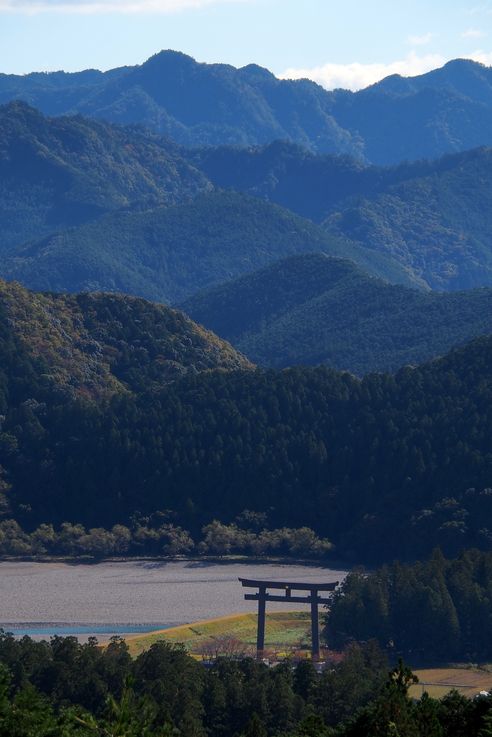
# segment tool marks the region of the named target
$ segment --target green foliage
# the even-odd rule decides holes
[[[373,371],[394,370],[406,364],[415,364],[446,352],[452,347],[479,335],[492,333],[492,290],[485,289],[451,294],[423,292],[385,283],[366,275],[350,262],[326,257],[320,253],[291,257],[248,275],[194,296],[181,305],[182,309],[194,319],[227,340],[257,364],[278,368],[291,366],[324,364],[361,375]]]
[[[118,523],[109,530],[99,527],[86,530],[83,524],[62,523],[58,530],[51,524],[42,524],[30,533],[25,532],[14,519],[0,520],[0,556],[91,556],[95,558],[134,555],[151,555],[164,557],[183,556],[194,552],[214,556],[237,554],[260,557],[267,555],[279,557],[288,556],[296,558],[322,558],[328,555],[334,546],[326,539],[320,539],[313,530],[307,527],[298,528],[264,529],[258,532],[239,528],[235,523],[226,525],[215,520],[203,527],[203,539],[196,544],[188,531],[169,522],[162,522],[173,514],[160,512],[142,519],[137,515],[133,518],[131,528]]]
[[[120,291],[164,302],[177,302],[202,289],[255,269],[287,255],[317,251],[338,254],[344,245],[312,223],[276,206],[246,195],[218,191],[197,197],[191,202],[170,207],[144,208],[123,213],[119,212],[107,215],[77,228],[60,232],[19,249],[3,265],[2,272],[8,279],[16,279],[34,289],[64,291],[82,291],[91,290]]]
[[[227,526],[246,509],[268,515],[268,529],[309,527],[320,538],[328,538],[341,554],[368,561],[395,557],[415,559],[439,543],[448,554],[470,545],[490,550],[492,535],[486,524],[490,516],[490,402],[491,339],[482,339],[418,369],[404,369],[395,376],[371,375],[362,380],[324,368],[281,371],[225,371],[191,373],[158,391],[116,392],[106,401],[72,400],[43,378],[46,370],[23,347],[17,352],[7,331],[0,406],[4,417],[0,441],[10,515],[30,533],[43,524],[75,520],[90,529],[128,524],[137,511],[145,516],[171,509],[171,523],[188,531],[196,541],[202,527],[217,518]],[[269,535],[255,538],[255,544],[270,541]]]
[[[348,201],[325,221],[325,228],[332,233],[358,243],[372,253],[378,253],[397,261],[411,276],[416,284],[440,290],[455,290],[492,284],[492,253],[490,249],[489,235],[491,226],[490,205],[492,190],[491,162],[492,150],[487,148],[443,159],[420,172],[416,171],[404,180],[385,187],[382,192],[374,191],[370,197],[358,197],[352,202]]]
[[[104,648],[97,647],[94,641],[82,645],[73,638],[54,638],[49,642],[36,643],[26,637],[19,640],[0,632],[0,737],[204,737],[211,735],[218,737],[361,737],[480,737],[488,734],[492,706],[490,698],[468,700],[454,692],[439,702],[424,695],[419,702],[409,699],[408,688],[416,680],[411,671],[401,662],[389,673],[383,656],[373,642],[363,646],[351,645],[339,663],[332,663],[320,674],[308,663],[282,663],[272,668],[248,659],[220,657],[206,668],[185,653],[182,647],[161,643],[131,660],[126,645],[116,637]]]
[[[206,178],[181,158],[174,146],[142,131],[124,129],[79,117],[49,119],[24,103],[15,102],[0,108],[0,222],[2,233],[0,252],[3,256],[15,246],[61,228],[86,222],[106,212],[129,207],[138,202],[148,206],[182,201],[210,188]]]
[[[5,368],[11,368],[10,383],[17,386],[21,371],[36,371],[45,396],[49,390],[74,396],[98,397],[124,391],[151,391],[160,388],[189,372],[207,371],[214,368],[229,369],[245,368],[249,364],[227,344],[193,323],[177,311],[136,298],[101,294],[85,294],[74,296],[34,294],[15,284],[0,283],[0,309],[3,321],[3,334],[0,338],[0,351],[6,360],[8,351],[12,363]],[[18,366],[20,355],[27,366]]]
[[[347,642],[376,638],[381,645],[416,658],[437,659],[483,660],[491,657],[492,651],[487,635],[489,621],[492,616],[490,589],[492,585],[492,554],[467,551],[454,560],[446,560],[437,552],[427,562],[406,566],[396,563],[369,574],[351,573],[334,597],[327,621],[327,635],[333,645],[340,646]]]

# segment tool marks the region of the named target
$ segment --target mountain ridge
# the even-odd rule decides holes
[[[280,369],[295,365],[307,366],[321,364],[360,375],[376,371],[395,371],[407,364],[420,364],[478,336],[492,333],[492,288],[442,294],[418,291],[387,283],[369,276],[350,262],[319,254],[309,254],[290,257],[228,283],[195,295],[180,305],[187,314],[233,344],[254,362],[265,367]]]
[[[0,75],[0,102],[21,98],[47,113],[57,115],[77,112],[119,123],[141,123],[186,145],[259,145],[283,137],[320,153],[344,153],[379,164],[397,163],[405,159],[435,158],[446,153],[492,144],[492,86],[490,69],[476,62],[457,60],[418,78],[389,78],[356,93],[345,90],[328,91],[310,80],[282,80],[255,63],[238,68],[225,64],[203,64],[180,52],[168,50],[156,54],[141,65],[119,68],[100,73],[93,70],[52,77],[37,74],[19,78],[14,75]],[[463,74],[475,82],[468,85],[469,95],[463,95]]]
[[[188,158],[216,185],[245,192],[278,204],[322,224],[326,231],[348,243],[346,255],[368,270],[367,265],[382,256],[406,273],[408,281],[419,288],[449,291],[492,285],[492,220],[488,217],[492,206],[491,147],[483,147],[445,156],[437,160],[407,163],[391,167],[367,165],[347,157],[314,154],[292,144],[276,142],[267,146],[242,149],[223,147],[191,151]],[[383,268],[378,274],[392,282],[406,283]]]
[[[145,210],[111,213],[77,228],[56,233],[18,248],[5,260],[0,272],[8,279],[15,279],[34,289],[57,291],[111,291],[131,293],[158,301],[176,303],[202,288],[222,282],[290,254],[319,250],[338,255],[346,251],[345,241],[331,236],[313,223],[275,205],[241,193],[214,191],[200,196],[188,203]]]

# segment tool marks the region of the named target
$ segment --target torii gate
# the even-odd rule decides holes
[[[266,601],[293,603],[305,603],[311,605],[311,622],[312,644],[311,648],[313,660],[318,660],[320,653],[318,605],[329,603],[330,599],[319,596],[319,592],[334,592],[339,582],[324,583],[288,582],[253,580],[238,578],[244,588],[257,588],[259,592],[252,594],[245,594],[245,600],[258,600],[257,657],[262,660],[264,652]],[[267,594],[267,589],[284,590],[284,595]],[[307,596],[292,596],[292,591],[305,591],[309,592]]]

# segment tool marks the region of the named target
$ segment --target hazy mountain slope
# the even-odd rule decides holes
[[[436,169],[417,177],[386,187],[384,191],[371,197],[363,197],[347,203],[325,221],[325,227],[330,232],[358,242],[366,248],[397,260],[419,281],[434,289],[451,290],[492,285],[492,149],[480,149],[451,158],[448,162],[451,166]]]
[[[100,397],[116,392],[158,389],[190,371],[195,372],[218,368],[225,369],[247,368],[249,363],[229,345],[193,322],[177,311],[136,298],[105,294],[61,295],[33,293],[14,283],[0,281],[0,310],[2,326],[0,345],[3,380],[13,398],[23,384],[19,377],[25,371],[41,392],[54,392],[60,396]]]
[[[325,225],[328,231],[359,245],[357,251],[345,253],[365,267],[376,257],[385,256],[407,273],[408,279],[418,286],[445,290],[462,289],[492,284],[492,149],[483,148],[444,157],[438,160],[388,167],[364,166],[348,158],[315,155],[291,144],[277,142],[268,146],[240,150],[224,147],[193,152],[191,158],[215,184],[247,192],[285,206],[300,214],[316,220],[327,214]],[[378,273],[391,281],[403,281],[374,267],[371,273]]]
[[[129,206],[137,202],[169,204],[182,201],[211,188],[205,177],[179,156],[174,146],[151,135],[77,117],[51,119],[22,103],[13,103],[0,108],[0,251],[6,252],[13,246],[56,229],[89,220],[107,211]]]
[[[330,113],[331,96],[315,83],[303,80],[294,82],[279,80],[266,69],[253,65],[238,69],[225,64],[200,64],[184,54],[172,51],[162,51],[138,66],[112,70],[103,74],[91,70],[73,75],[57,75],[52,83],[49,75],[29,75],[20,79],[10,75],[0,76],[0,100],[23,99],[37,106],[47,114],[79,113],[120,123],[141,123],[184,144],[236,144],[243,145],[287,138],[309,146],[315,139],[320,150],[361,153],[360,142],[338,126]]]
[[[381,165],[425,158],[436,158],[444,154],[492,144],[491,136],[492,124],[492,69],[476,62],[457,58],[440,68],[416,77],[405,78],[398,75],[393,75],[370,87],[355,94],[338,93],[334,114],[340,125],[361,136],[365,144],[364,151],[368,160]]]
[[[330,236],[316,225],[274,205],[237,193],[216,192],[199,198],[188,204],[139,212],[111,214],[81,227],[56,234],[21,248],[0,269],[5,277],[18,280],[33,289],[63,291],[83,291],[87,290],[120,291],[166,302],[177,302],[204,288],[220,283],[292,254],[321,251],[334,255],[344,254],[351,245]],[[387,268],[381,259],[381,269]]]
[[[406,364],[415,364],[446,352],[452,347],[479,335],[492,333],[492,288],[447,294],[422,292],[388,284],[368,276],[350,262],[327,257],[321,254],[292,257],[193,297],[180,305],[192,318],[228,340],[257,364],[279,368],[288,366],[323,364],[361,374],[373,371],[392,371]]]
[[[190,57],[174,51],[163,51],[149,59],[143,65],[135,67],[80,103],[77,109],[84,114],[123,122],[142,122],[186,145],[198,142],[210,145],[226,143],[244,145],[286,138],[309,146],[316,137],[319,150],[335,150],[354,154],[361,151],[360,142],[338,126],[330,111],[330,96],[319,86],[306,80],[296,82],[279,80],[266,69],[253,65],[238,69],[225,64],[200,64]]]
[[[353,158],[328,155],[317,155],[302,147],[283,141],[277,141],[265,146],[241,148],[233,147],[210,147],[192,151],[187,154],[191,163],[195,165],[218,187],[241,191],[276,203],[304,217],[320,222],[338,204],[354,194],[371,193],[385,178],[386,170],[368,166]]]
[[[267,70],[253,64],[239,69],[223,64],[201,64],[179,52],[163,51],[138,66],[115,69],[105,73],[89,70],[76,74],[33,74],[22,77],[0,74],[0,100],[23,99],[49,114],[79,113],[120,123],[141,123],[186,145],[247,145],[267,143],[277,139],[287,139],[319,152],[351,154],[379,164],[396,163],[406,159],[434,158],[443,154],[492,144],[492,70],[472,61],[456,60],[433,72],[409,79],[394,76],[357,93],[340,90],[330,92],[308,80],[279,80]]]

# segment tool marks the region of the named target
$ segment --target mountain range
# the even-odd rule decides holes
[[[401,165],[391,168],[368,166],[350,158],[313,154],[295,145],[279,142],[263,147],[240,150],[228,147],[190,151],[152,133],[76,117],[47,118],[23,103],[14,102],[0,109],[0,251],[3,256],[0,275],[35,289],[66,291],[97,290],[120,291],[166,302],[179,302],[196,293],[291,255],[317,251],[352,260],[370,274],[392,282],[423,289],[456,290],[492,285],[492,249],[490,241],[492,201],[491,150],[486,148],[451,155],[435,161]]]
[[[92,70],[69,74],[63,72],[0,76],[0,103],[20,98],[49,115],[80,114],[123,124],[142,124],[187,146],[231,144],[241,146],[264,144],[277,139],[289,140],[319,153],[348,154],[376,164],[388,164],[424,158],[436,158],[444,154],[492,144],[492,70],[470,60],[457,59],[430,73],[408,79],[394,75],[360,92],[342,90],[328,91],[311,81],[278,79],[268,70],[253,64],[238,69],[225,64],[202,64],[179,52],[162,51],[138,66],[117,68],[104,73]]]
[[[201,195],[190,202],[174,206],[111,213],[79,227],[55,233],[16,249],[5,261],[0,270],[4,277],[20,281],[33,289],[63,291],[97,290],[124,292],[167,303],[177,303],[199,290],[228,280],[291,254],[323,251],[337,255],[345,251],[342,239],[331,236],[314,224],[274,205],[240,193],[217,191]]]
[[[277,142],[267,146],[244,149],[225,147],[198,150],[190,159],[216,186],[242,191],[278,204],[318,223],[329,233],[345,240],[347,255],[367,270],[391,281],[406,282],[425,289],[453,290],[492,284],[492,254],[490,236],[492,229],[492,149],[481,148],[431,161],[387,167],[365,166],[355,159],[314,154],[291,144]]]

